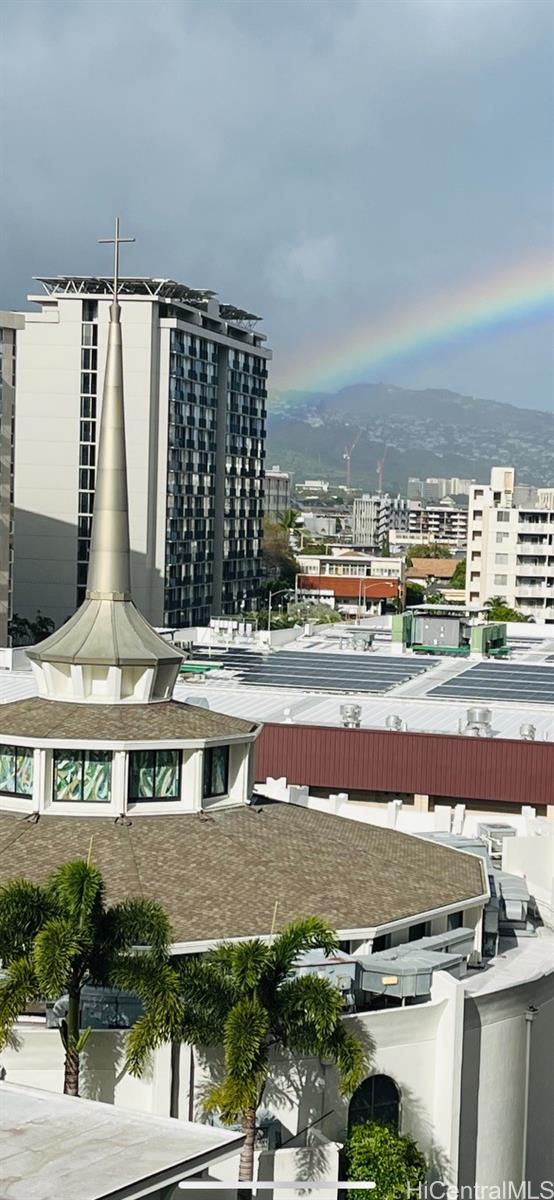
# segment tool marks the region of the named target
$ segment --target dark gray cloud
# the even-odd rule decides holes
[[[222,296],[261,312],[276,354],[275,377],[316,343],[340,344],[350,324],[412,305],[552,248],[552,9],[547,0],[115,0],[12,0],[1,7],[0,96],[2,111],[2,280],[0,306],[22,305],[34,274],[105,270],[107,252],[95,240],[109,231],[115,211],[138,240],[124,260],[128,273],[164,275],[218,290]],[[545,408],[552,399],[553,373],[550,332],[545,323],[387,365],[387,377],[397,383],[449,387]]]

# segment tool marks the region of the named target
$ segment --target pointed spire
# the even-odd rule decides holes
[[[115,299],[110,308],[110,318],[107,359],[104,384],[94,506],[86,596],[90,599],[129,600],[131,592],[130,571],[130,551],[122,358],[122,342],[119,305]]]
[[[118,299],[119,265],[119,246],[122,241],[135,241],[120,238],[117,218],[114,239],[102,239],[114,243],[114,277],[101,417],[94,506],[86,596],[78,611],[58,630],[44,641],[27,651],[37,678],[40,695],[48,699],[100,703],[140,703],[170,699],[183,654],[157,634],[133,604],[131,596],[129,522],[123,384],[122,337]]]

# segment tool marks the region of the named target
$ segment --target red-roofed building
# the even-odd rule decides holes
[[[362,608],[370,612],[379,614],[387,608],[392,608],[395,601],[402,597],[402,585],[400,579],[366,577],[361,576],[301,575],[297,579],[298,592],[302,599],[317,598],[324,602],[341,609],[352,607],[357,609]]]

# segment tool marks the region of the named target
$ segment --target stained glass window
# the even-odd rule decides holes
[[[65,802],[109,802],[111,786],[111,770],[112,754],[108,751],[61,751],[54,751],[54,777],[53,800]]]
[[[131,752],[129,756],[129,800],[136,802],[144,800],[178,800],[180,796],[180,782],[181,752],[177,750],[147,750]]]
[[[229,751],[229,746],[208,747],[204,752],[203,773],[203,797],[208,798],[227,794],[228,789]]]
[[[33,751],[23,747],[0,745],[0,792],[13,795],[32,797],[33,777]]]

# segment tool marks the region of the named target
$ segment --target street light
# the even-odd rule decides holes
[[[268,597],[268,621],[267,628],[269,633],[271,630],[271,621],[272,603],[273,597],[285,593],[289,594],[291,589],[287,587],[273,592],[269,590]]]

